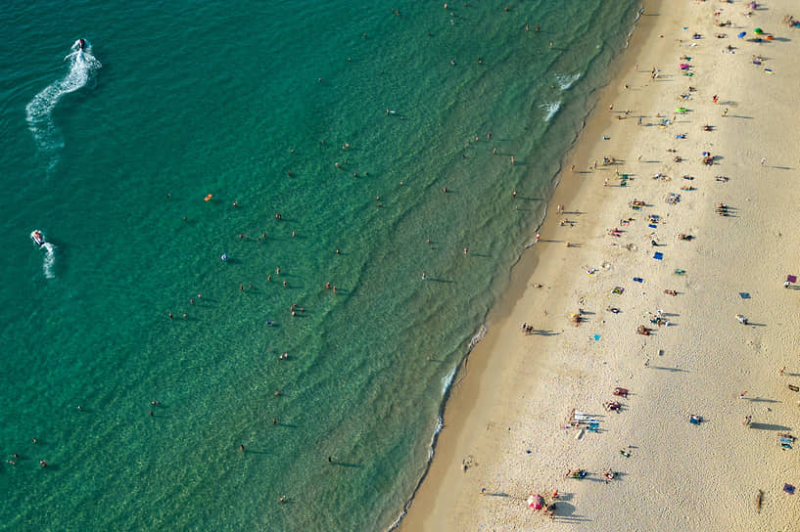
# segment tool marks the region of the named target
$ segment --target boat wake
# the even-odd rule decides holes
[[[45,254],[43,262],[43,269],[44,275],[47,279],[51,279],[55,278],[54,268],[55,260],[55,247],[52,243],[46,242],[40,247],[44,250]]]
[[[54,82],[38,93],[26,107],[26,116],[28,125],[40,150],[51,153],[63,147],[63,141],[52,119],[52,112],[59,101],[65,94],[77,91],[92,81],[96,72],[102,65],[91,53],[91,45],[86,41],[78,41],[71,47],[73,51],[64,58],[69,62],[69,70],[63,78]]]
[[[46,253],[45,254],[43,264],[43,271],[46,278],[51,279],[55,277],[54,271],[55,255],[55,246],[51,243],[47,241],[43,232],[37,229],[31,232],[30,236],[34,244]]]

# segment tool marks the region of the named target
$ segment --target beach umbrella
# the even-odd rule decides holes
[[[744,37],[746,34],[746,32],[745,31],[738,33],[738,38],[740,39]]]
[[[530,508],[537,510],[542,510],[544,502],[542,496],[538,494],[536,494],[528,497],[528,504]]]
[[[762,29],[760,28],[756,28],[755,27],[754,32],[756,35],[760,35],[764,33]]]

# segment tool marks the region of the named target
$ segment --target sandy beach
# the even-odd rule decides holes
[[[797,220],[800,133],[793,123],[800,101],[800,28],[789,27],[784,17],[800,14],[796,2],[773,0],[750,9],[747,2],[649,1],[611,82],[603,92],[564,168],[536,244],[526,251],[514,272],[510,290],[490,316],[488,335],[472,354],[452,390],[434,460],[399,529],[404,530],[591,530],[595,531],[714,530],[787,531],[800,529],[800,492],[800,456],[798,422],[800,403],[800,362],[797,356],[800,285],[785,281],[800,274]],[[556,503],[553,519],[529,507],[530,496],[539,494],[545,504]],[[584,470],[585,478],[565,478],[570,470]],[[615,387],[629,390],[628,395],[613,395]]]

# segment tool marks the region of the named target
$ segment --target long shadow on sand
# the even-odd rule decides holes
[[[751,423],[748,428],[754,429],[772,431],[781,431],[786,432],[792,430],[792,428],[786,426],[774,424],[756,423]]]
[[[555,519],[559,521],[568,522],[591,522],[589,518],[579,515],[575,513],[575,506],[566,502],[558,501],[555,512]]]
[[[650,369],[663,370],[675,373],[676,372],[680,372],[689,373],[689,371],[684,369],[679,368],[675,368],[658,366],[651,366],[653,365],[647,367]]]

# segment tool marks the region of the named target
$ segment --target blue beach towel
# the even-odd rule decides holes
[[[657,229],[657,225],[653,224],[648,224],[648,227],[653,229]]]
[[[634,277],[633,280],[634,282],[643,283],[643,279],[639,277]]]
[[[749,293],[744,292],[740,292],[739,294],[742,299],[750,299],[751,297]]]
[[[655,252],[653,258],[657,260],[662,260],[663,258],[663,254],[660,252]]]

